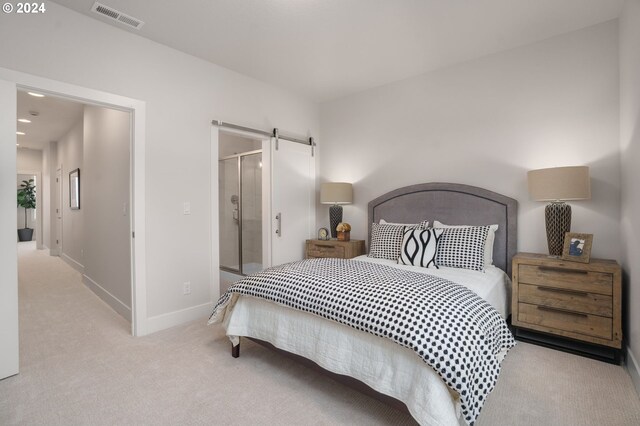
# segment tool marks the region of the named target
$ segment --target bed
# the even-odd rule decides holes
[[[400,402],[420,424],[433,425],[473,424],[487,395],[495,384],[501,361],[512,344],[512,335],[504,336],[506,324],[502,324],[509,314],[511,260],[516,250],[517,225],[516,218],[517,202],[511,198],[483,189],[466,185],[446,183],[427,183],[397,189],[372,200],[368,207],[368,241],[370,245],[374,228],[382,221],[406,224],[415,224],[427,220],[432,224],[436,221],[449,225],[498,225],[493,242],[492,265],[486,264],[481,271],[443,267],[437,269],[398,264],[393,260],[362,256],[353,260],[322,260],[322,265],[306,263],[273,268],[286,281],[298,279],[291,273],[326,271],[326,283],[338,282],[351,274],[358,277],[369,276],[372,281],[385,281],[388,275],[431,285],[437,290],[448,286],[450,282],[462,284],[452,288],[457,295],[463,294],[465,298],[461,305],[480,318],[484,328],[493,323],[490,334],[499,335],[489,350],[485,346],[482,357],[490,377],[478,400],[464,395],[468,390],[478,392],[477,385],[465,384],[463,388],[450,377],[459,361],[449,354],[453,366],[444,367],[444,359],[421,353],[404,329],[395,340],[380,337],[388,330],[373,333],[371,322],[359,318],[344,320],[339,312],[335,317],[313,309],[304,310],[292,309],[292,303],[287,303],[290,288],[282,293],[283,299],[266,300],[255,296],[251,290],[242,294],[224,294],[214,309],[210,323],[222,323],[232,343],[232,356],[239,357],[240,337],[246,337],[310,361],[327,371],[363,384],[387,401]],[[320,294],[314,296],[305,293],[303,300],[294,303],[306,304],[311,297],[327,298]],[[302,289],[309,287],[308,280],[300,278]],[[381,318],[382,314],[377,310],[372,319]],[[430,344],[435,345],[439,336],[433,336]],[[444,304],[456,304],[456,296]],[[324,293],[333,294],[331,288]]]

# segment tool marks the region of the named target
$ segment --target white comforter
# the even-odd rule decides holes
[[[464,423],[460,418],[460,404],[457,394],[451,392],[438,375],[411,350],[390,341],[317,316],[295,310],[253,297],[239,297],[234,306],[227,309],[223,323],[230,338],[235,345],[239,342],[238,336],[248,336],[269,342],[279,348],[312,360],[327,370],[356,378],[377,391],[403,401],[418,423],[426,425],[455,425]],[[498,268],[490,267],[483,273],[469,270],[451,268],[429,269],[395,264],[394,262],[370,258],[363,256],[356,259],[392,265],[396,267],[439,276],[466,286],[493,305],[505,319],[508,314],[508,306],[510,281],[505,273]]]

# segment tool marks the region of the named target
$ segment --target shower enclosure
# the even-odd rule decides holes
[[[262,258],[262,150],[256,150],[224,157],[219,160],[219,211],[220,233],[220,269],[237,274],[246,275],[263,270]]]

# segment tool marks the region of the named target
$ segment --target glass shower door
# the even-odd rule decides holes
[[[241,155],[241,223],[242,241],[241,245],[242,249],[241,260],[243,274],[250,274],[258,272],[263,269],[262,260],[262,154],[260,153]]]
[[[222,269],[240,273],[240,252],[239,243],[240,221],[240,199],[239,194],[240,186],[239,157],[224,159],[219,161],[219,195],[220,265]]]

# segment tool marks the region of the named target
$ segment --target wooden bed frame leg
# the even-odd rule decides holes
[[[231,354],[233,358],[238,358],[240,355],[240,344],[239,344],[235,346],[232,345],[232,347]]]

